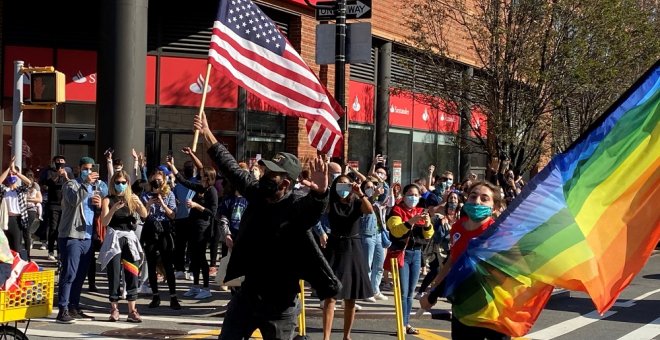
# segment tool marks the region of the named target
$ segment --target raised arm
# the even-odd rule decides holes
[[[181,151],[186,154],[189,155],[192,161],[197,169],[200,170],[203,168],[203,165],[201,161],[192,150],[190,147],[184,147]]]
[[[175,176],[178,183],[196,192],[202,192],[206,189],[199,183],[194,183],[190,181],[181,175],[178,171],[178,170],[174,164],[174,160],[170,157],[167,161],[166,163],[170,168],[172,172]]]
[[[106,164],[108,175],[107,179],[108,181],[109,184],[114,173],[113,161],[112,159],[113,153],[109,150],[105,152],[106,160]]]

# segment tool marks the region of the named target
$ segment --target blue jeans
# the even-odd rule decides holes
[[[63,309],[68,307],[71,309],[78,309],[84,280],[87,274],[93,254],[91,247],[92,239],[87,239],[59,238],[57,243],[60,255],[60,259],[62,267],[59,277],[58,298],[58,308]]]
[[[419,279],[421,266],[421,250],[417,249],[418,250],[406,250],[405,253],[403,266],[400,270],[400,279],[402,299],[402,306],[404,327],[408,325],[414,297],[416,285]]]
[[[367,267],[370,281],[374,295],[378,295],[380,292],[379,287],[383,274],[383,266],[385,258],[385,252],[382,246],[382,241],[380,233],[368,236],[363,234],[361,239],[364,252],[363,254],[366,258]]]

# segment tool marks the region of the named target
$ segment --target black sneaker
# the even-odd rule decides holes
[[[78,320],[84,320],[93,321],[96,319],[95,318],[89,315],[85,314],[82,310],[78,309],[69,309],[68,313],[73,319]]]
[[[75,323],[75,319],[70,315],[68,310],[66,309],[60,309],[60,310],[56,318],[56,322],[59,323],[66,324],[70,324]]]

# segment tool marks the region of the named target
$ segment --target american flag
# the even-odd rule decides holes
[[[268,17],[251,0],[221,0],[216,21],[214,23],[209,52],[209,62],[224,75],[232,79],[238,84],[275,108],[283,114],[306,118],[308,135],[311,145],[326,154],[337,156],[341,155],[343,144],[342,134],[337,121],[344,111],[322,84],[279,30],[272,20]]]

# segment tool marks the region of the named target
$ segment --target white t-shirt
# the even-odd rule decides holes
[[[18,199],[18,195],[16,191],[14,190],[9,190],[5,192],[3,199],[6,200],[9,214],[12,215],[20,215],[21,213],[20,207]]]

